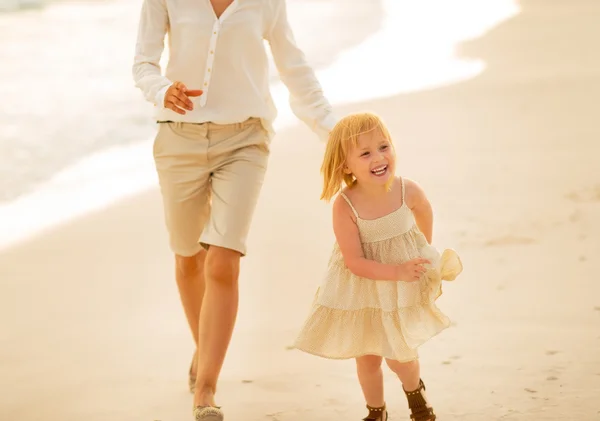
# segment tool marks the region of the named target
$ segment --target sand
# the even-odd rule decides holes
[[[484,74],[461,84],[339,108],[340,113],[367,109],[380,113],[390,125],[399,154],[398,173],[422,183],[435,208],[434,242],[440,247],[453,247],[461,254],[466,269],[457,282],[447,284],[438,305],[453,319],[453,326],[421,349],[422,373],[440,420],[596,420],[600,418],[600,287],[597,281],[600,258],[600,130],[597,99],[600,93],[600,58],[597,52],[599,4],[595,1],[548,2],[524,0],[521,14],[460,47],[459,55],[486,61]],[[158,192],[153,190],[45,233],[32,240],[9,249],[0,256],[0,314],[3,320],[0,341],[0,419],[15,420],[191,420],[191,404],[186,375],[193,348],[175,287]],[[277,133],[268,174],[249,241],[249,255],[243,261],[239,320],[220,382],[219,399],[230,421],[359,419],[366,415],[352,361],[327,361],[289,349],[304,318],[327,261],[333,239],[329,206],[318,201],[320,182],[318,170],[323,149],[304,126],[300,125]],[[387,399],[392,420],[409,419],[399,382],[386,372]]]

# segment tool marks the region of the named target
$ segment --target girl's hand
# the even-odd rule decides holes
[[[415,258],[397,266],[398,270],[398,280],[407,282],[411,282],[418,281],[427,269],[422,265],[431,263],[428,259],[422,258]]]

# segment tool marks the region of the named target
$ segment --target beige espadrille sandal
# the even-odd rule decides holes
[[[206,406],[196,406],[193,412],[195,421],[224,421],[224,415],[220,407]]]

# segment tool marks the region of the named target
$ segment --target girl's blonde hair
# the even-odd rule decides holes
[[[392,144],[390,133],[380,117],[370,112],[363,112],[348,115],[339,121],[334,127],[330,133],[321,169],[324,183],[321,198],[323,200],[328,201],[342,189],[344,183],[349,187],[355,184],[356,180],[352,174],[349,174],[344,171],[349,150],[358,144],[358,137],[362,134],[377,130]]]

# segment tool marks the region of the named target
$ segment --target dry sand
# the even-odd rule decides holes
[[[347,106],[339,112],[368,109],[380,113],[388,121],[399,151],[399,173],[423,184],[436,210],[434,239],[439,247],[455,247],[463,258],[465,270],[459,281],[447,284],[439,305],[453,320],[455,325],[421,349],[423,375],[440,420],[599,420],[600,414],[600,290],[598,272],[600,264],[600,130],[598,108],[600,93],[600,60],[598,53],[600,3],[594,0],[561,2],[524,0],[521,14],[460,48],[460,55],[486,60],[486,72],[471,81],[434,90]],[[185,383],[192,345],[175,288],[158,193],[152,191],[47,233],[0,255],[2,333],[0,347],[0,419],[23,421],[52,420],[191,420],[191,398]],[[329,206],[318,202],[321,147],[302,125],[278,134],[273,150],[271,165],[252,230],[249,256],[243,260],[239,321],[220,383],[219,403],[225,407],[229,421],[357,420],[366,415],[352,361],[327,361],[288,349],[309,308],[312,296],[323,272],[333,240]],[[387,398],[393,420],[409,419],[399,383],[386,372]]]

